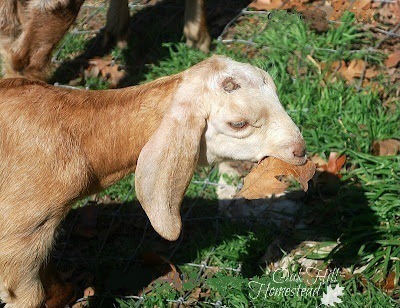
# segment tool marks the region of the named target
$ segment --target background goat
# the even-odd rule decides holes
[[[0,2],[0,52],[3,58],[3,74],[7,77],[14,77],[23,76],[28,78],[44,80],[47,76],[47,70],[51,57],[52,51],[65,34],[78,15],[79,9],[85,0],[9,0]],[[190,47],[198,48],[206,52],[209,50],[211,39],[207,29],[204,8],[204,0],[186,0],[184,34]],[[129,13],[128,0],[110,0],[104,35],[104,45],[114,38],[119,46],[126,44],[129,22]]]
[[[148,84],[116,90],[92,91],[66,89],[24,79],[6,79],[0,82],[0,279],[1,299],[10,307],[39,308],[46,297],[52,298],[51,290],[46,289],[48,282],[57,283],[57,278],[47,277],[46,259],[53,243],[57,228],[76,200],[102,190],[132,172],[136,172],[135,183],[137,196],[155,230],[167,240],[177,240],[181,231],[180,205],[197,163],[210,164],[229,159],[258,161],[266,156],[275,156],[294,164],[305,163],[305,144],[299,130],[280,104],[274,83],[268,73],[250,65],[239,63],[224,57],[215,56],[179,74],[159,79]],[[47,307],[60,307],[62,303],[47,301]]]

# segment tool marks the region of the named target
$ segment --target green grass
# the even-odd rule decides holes
[[[317,63],[328,63],[338,60],[364,59],[379,66],[385,57],[380,53],[366,51],[366,46],[373,43],[371,36],[355,25],[352,14],[345,15],[340,25],[323,34],[317,34],[311,30],[295,15],[278,12],[268,21],[266,16],[248,17],[243,18],[235,27],[234,38],[251,39],[254,45],[234,43],[230,46],[217,42],[213,53],[226,55],[243,62],[248,62],[268,71],[275,81],[282,104],[300,128],[307,143],[309,155],[316,153],[325,158],[333,151],[342,153],[349,157],[336,195],[321,198],[321,193],[316,187],[310,190],[302,216],[316,216],[322,222],[306,229],[293,232],[293,239],[299,243],[317,234],[323,238],[321,245],[335,243],[339,238],[339,243],[332,252],[321,255],[314,251],[308,254],[308,258],[320,260],[332,267],[345,267],[353,270],[364,268],[362,272],[345,279],[339,278],[335,282],[346,288],[339,307],[394,307],[400,295],[398,288],[390,297],[378,287],[390,273],[395,273],[394,284],[398,284],[400,273],[400,156],[378,157],[370,155],[372,140],[399,137],[400,113],[387,110],[383,105],[382,95],[369,88],[358,90],[358,82],[348,85],[342,80],[328,81],[306,57],[310,54]],[[260,222],[230,222],[224,219],[211,219],[198,222],[194,220],[185,223],[185,233],[190,234],[177,246],[172,245],[161,252],[165,255],[173,254],[172,260],[187,277],[191,277],[191,282],[181,290],[165,286],[153,289],[141,303],[136,299],[117,299],[119,307],[154,306],[169,306],[168,301],[184,296],[186,300],[193,289],[200,286],[203,290],[209,289],[208,302],[220,302],[228,307],[319,307],[322,292],[326,292],[326,282],[317,296],[261,296],[254,298],[248,282],[259,280],[266,284],[273,282],[264,265],[260,260],[273,240],[280,234],[289,230],[278,230],[272,226],[267,228]],[[217,216],[217,201],[214,187],[201,184],[205,179],[216,183],[218,176],[216,168],[203,168],[196,173],[188,190],[183,208],[183,215],[194,217]],[[148,65],[141,76],[143,82],[179,72],[210,56],[188,48],[182,43],[164,43],[163,54],[168,54],[156,63]],[[133,179],[132,175],[103,192],[117,202],[135,202],[135,196],[132,191]],[[220,271],[211,278],[197,277],[198,269],[188,266],[187,263],[199,263],[206,259],[209,265],[236,268],[242,263],[243,269],[241,275],[231,271]],[[123,251],[115,249],[112,240],[108,242],[103,254],[130,256],[141,239],[131,240],[126,233],[119,244]],[[106,271],[124,265],[99,258],[92,271],[101,277],[107,276]],[[77,46],[71,44],[60,56],[67,60],[67,53],[81,52],[82,42],[74,41]],[[113,53],[122,64],[128,62],[129,50],[121,51],[114,49]],[[150,249],[155,236],[151,234],[141,250]],[[393,86],[384,88],[388,96],[393,95]],[[115,300],[115,295],[105,292],[101,295]],[[94,244],[87,249],[93,252],[99,248]],[[202,302],[197,305],[207,307],[213,306]],[[97,81],[102,87],[102,80],[91,80],[94,85]],[[259,30],[266,23],[265,31]],[[384,82],[381,76],[376,79]],[[299,270],[294,266],[293,271]]]

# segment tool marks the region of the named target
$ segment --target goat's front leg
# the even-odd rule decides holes
[[[210,47],[211,42],[211,38],[207,28],[205,8],[205,4],[204,0],[186,0],[185,7],[185,16],[184,33],[186,37],[186,44],[190,47],[197,48],[205,52],[208,52]]]
[[[128,0],[110,0],[109,8],[107,14],[107,19],[104,36],[103,46],[107,45],[114,41],[119,48],[123,48],[126,47],[129,33],[129,19],[130,17],[128,4]]]
[[[58,1],[56,0],[51,2],[53,6],[42,5],[38,4],[34,5],[34,3],[41,3],[38,1],[32,1],[33,4],[29,6],[26,17],[22,25],[22,32],[11,48],[10,62],[9,69],[5,72],[7,77],[13,77],[22,76],[33,79],[45,79],[48,74],[47,70],[51,59],[51,55],[54,48],[65,34],[75,19],[84,0],[80,0]]]

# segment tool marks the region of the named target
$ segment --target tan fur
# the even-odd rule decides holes
[[[0,53],[3,59],[3,71],[4,77],[17,77],[21,76],[32,79],[46,80],[48,73],[48,68],[50,63],[52,51],[68,30],[75,19],[84,0],[0,0]],[[187,38],[187,45],[208,51],[211,40],[207,30],[204,7],[204,0],[187,0],[185,12],[185,27],[184,31]],[[108,44],[113,37],[120,48],[126,46],[128,34],[129,18],[128,0],[111,0],[108,12],[103,44]]]
[[[214,56],[179,74],[159,79],[148,84],[117,90],[91,91],[66,89],[24,79],[6,79],[0,82],[0,296],[8,308],[38,308],[47,299],[47,307],[61,307],[58,295],[63,285],[45,264],[57,232],[57,228],[75,201],[104,189],[135,170],[137,195],[153,226],[160,235],[169,240],[177,239],[181,231],[180,205],[200,155],[203,161],[210,163],[226,159],[248,159],[256,161],[262,156],[271,155],[281,156],[289,162],[302,163],[306,157],[298,157],[287,149],[302,141],[301,134],[280,105],[272,85],[266,85],[264,79],[268,74],[252,66],[236,62],[227,58]],[[252,121],[244,131],[232,130],[227,122],[231,116]],[[224,81],[230,75],[240,86],[229,92],[224,89]],[[266,123],[268,117],[273,116],[277,123]],[[222,111],[227,113],[227,117],[218,118]]]

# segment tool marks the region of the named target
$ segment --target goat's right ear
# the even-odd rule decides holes
[[[176,240],[180,235],[182,223],[180,213],[180,206],[187,188],[193,175],[199,156],[200,142],[205,126],[205,118],[195,114],[190,103],[184,102],[174,102],[172,107],[163,118],[159,127],[144,146],[139,156],[135,174],[135,182],[136,194],[154,229],[164,238],[170,240]]]

